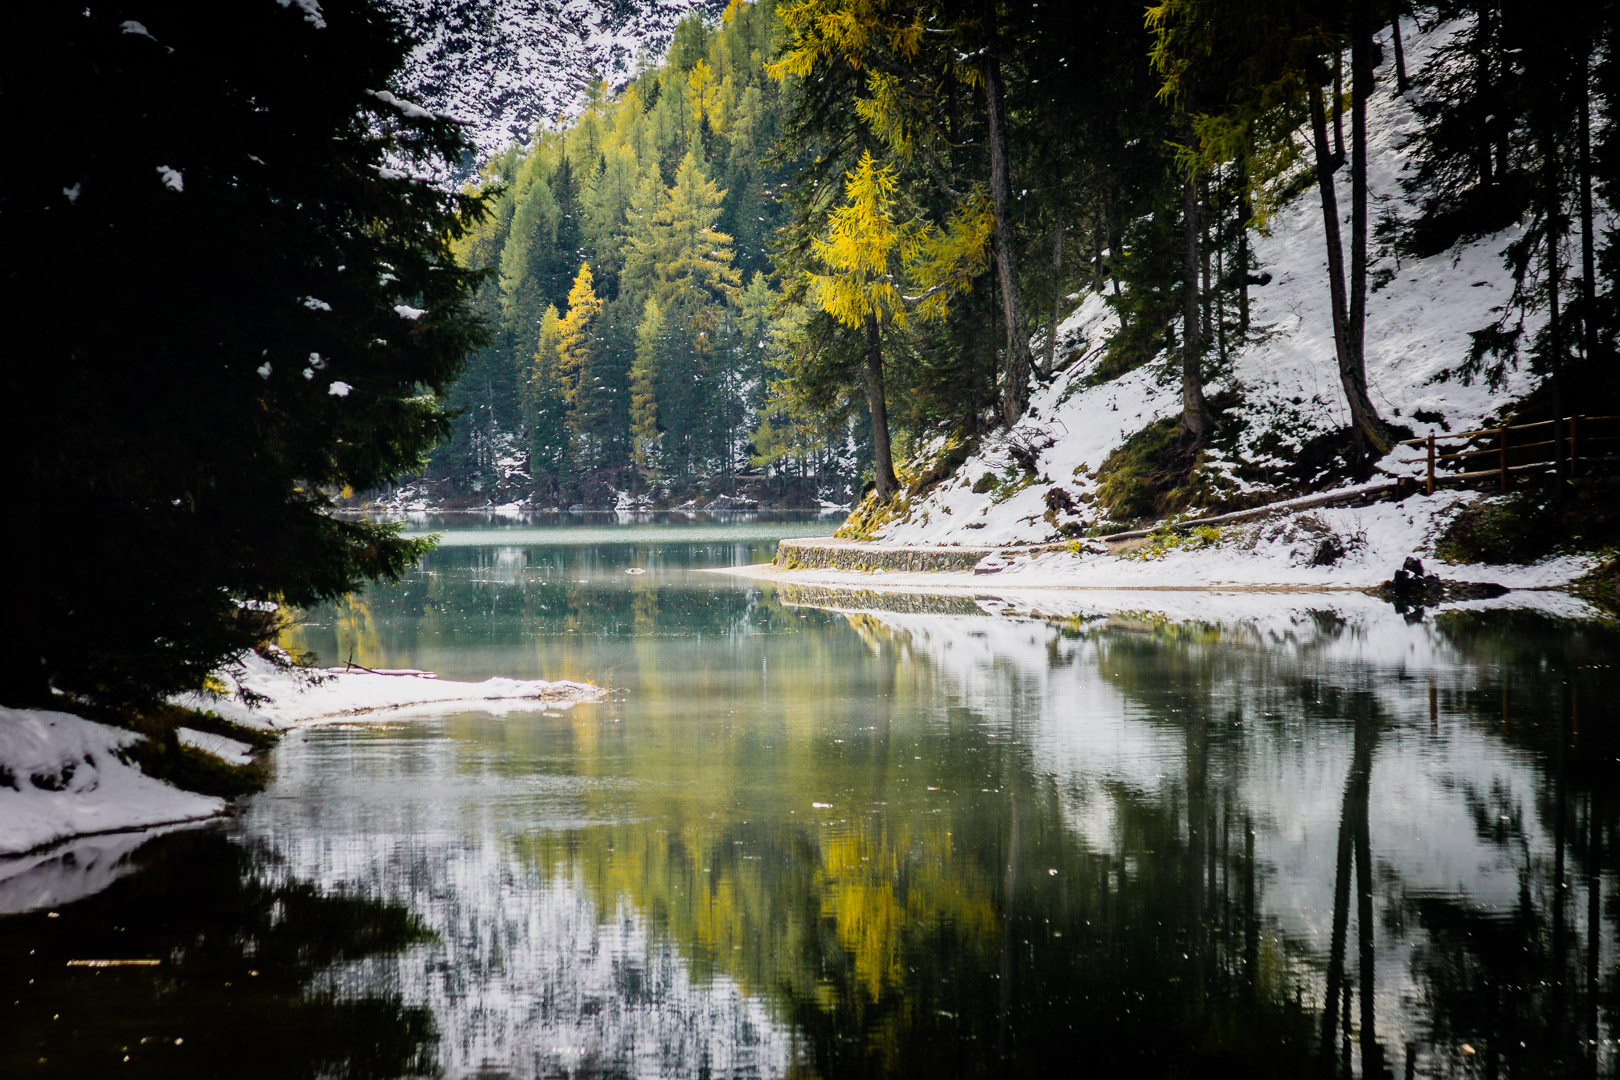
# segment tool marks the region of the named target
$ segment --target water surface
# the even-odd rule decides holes
[[[779,589],[697,571],[770,556],[770,525],[685,532],[633,525],[604,537],[525,525],[460,529],[407,580],[310,616],[289,644],[337,660],[483,676],[592,678],[614,688],[607,702],[577,708],[309,730],[277,748],[275,784],[227,824],[165,836],[118,855],[121,876],[92,897],[0,920],[0,1075],[497,1076],[977,1076],[1067,1073],[1496,1076],[1612,1073],[1616,974],[1614,634],[1603,626],[1523,612],[1476,610],[1408,617],[1362,597],[1249,598],[1166,614],[1164,599],[1035,617],[1000,614],[989,600],[924,601]],[[157,958],[154,967],[84,967],[68,960]]]

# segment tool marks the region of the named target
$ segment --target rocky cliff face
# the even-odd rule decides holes
[[[622,87],[642,66],[663,56],[678,23],[693,12],[717,19],[726,0],[393,0],[393,5],[418,43],[400,80],[400,91],[428,108],[465,118],[480,161],[515,141],[527,142],[537,124],[577,113],[585,104],[587,88],[598,77],[615,90]],[[469,176],[479,162],[468,161],[463,166]]]

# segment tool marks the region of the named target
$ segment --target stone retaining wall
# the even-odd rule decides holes
[[[861,611],[924,614],[973,615],[983,614],[983,610],[971,596],[899,592],[886,593],[869,590],[855,590],[791,584],[778,585],[778,597],[788,605],[847,611]]]
[[[859,571],[913,572],[970,571],[985,556],[994,553],[1009,557],[1064,548],[1066,544],[955,547],[905,547],[836,540],[824,537],[783,539],[779,543],[773,565],[780,569],[817,569]]]

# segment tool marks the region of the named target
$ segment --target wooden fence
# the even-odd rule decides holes
[[[1508,489],[1513,473],[1556,473],[1561,458],[1569,477],[1584,475],[1594,467],[1620,462],[1620,416],[1595,416],[1575,415],[1568,418],[1407,440],[1398,445],[1418,447],[1426,451],[1422,456],[1402,459],[1404,463],[1426,462],[1426,492],[1432,495],[1438,483],[1496,479],[1502,491]],[[1494,459],[1490,468],[1448,472],[1449,464],[1483,458]]]

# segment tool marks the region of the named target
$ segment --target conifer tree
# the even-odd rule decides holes
[[[396,22],[369,0],[244,5],[217,19],[176,0],[151,0],[139,7],[36,4],[7,13],[13,49],[0,84],[14,136],[38,161],[0,177],[0,199],[16,258],[7,270],[8,300],[18,310],[55,313],[48,333],[13,341],[6,362],[15,409],[12,553],[20,566],[44,547],[43,514],[69,504],[95,521],[95,527],[54,531],[49,542],[71,575],[30,575],[7,600],[0,697],[8,705],[50,701],[53,689],[115,705],[151,706],[173,692],[200,688],[212,670],[275,630],[277,605],[310,605],[409,569],[426,546],[382,525],[333,517],[330,491],[373,488],[412,468],[450,424],[442,394],[481,335],[470,302],[483,273],[458,267],[452,250],[483,202],[412,178],[455,163],[468,151],[458,124],[399,99],[388,89],[410,46]]]
[[[902,232],[893,219],[895,180],[892,170],[877,166],[869,152],[846,178],[846,200],[830,214],[828,236],[814,240],[814,252],[827,271],[809,271],[810,302],[844,325],[862,331],[865,339],[865,386],[873,440],[876,498],[885,500],[898,490],[891,454],[882,348],[883,327],[893,322],[904,324],[906,316],[901,289],[895,284],[902,255]]]
[[[733,264],[731,238],[715,228],[724,194],[706,175],[698,157],[689,151],[681,162],[674,182],[656,209],[638,219],[626,262],[625,277],[630,286],[667,300],[728,304],[734,301],[739,284],[739,274]]]
[[[575,458],[585,469],[594,464],[596,457],[590,422],[597,387],[591,381],[591,359],[594,348],[594,324],[602,309],[602,301],[595,295],[593,276],[588,263],[581,263],[568,297],[568,307],[557,327],[557,383],[566,411],[566,426],[571,435]]]
[[[562,319],[555,305],[548,305],[541,318],[538,340],[526,382],[525,419],[529,433],[531,478],[538,481],[544,476],[556,479],[566,471],[568,455],[567,405],[558,376],[561,362]]]
[[[630,389],[631,397],[630,410],[632,455],[635,465],[646,474],[652,474],[657,463],[659,439],[658,410],[658,390],[660,379],[660,358],[665,347],[666,325],[663,310],[656,298],[649,298],[645,305],[642,319],[637,329],[636,352],[631,370]]]

